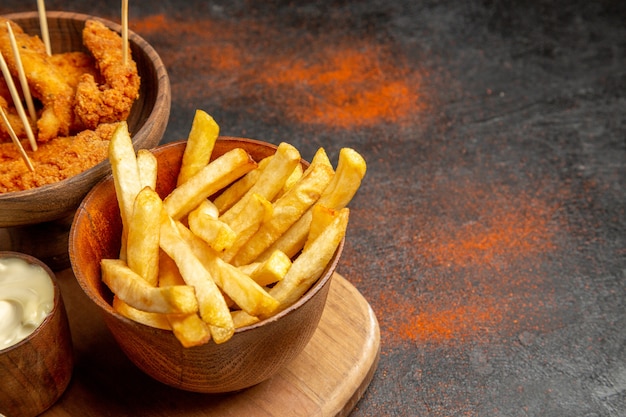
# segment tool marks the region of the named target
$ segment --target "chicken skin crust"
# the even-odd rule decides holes
[[[84,44],[94,57],[96,66],[102,78],[100,85],[92,74],[83,74],[76,88],[76,104],[74,110],[76,117],[86,128],[93,129],[101,123],[108,123],[127,119],[133,104],[139,96],[140,79],[135,62],[130,58],[130,47],[125,65],[123,58],[122,38],[98,21],[91,20],[86,22],[83,34],[83,40]]]

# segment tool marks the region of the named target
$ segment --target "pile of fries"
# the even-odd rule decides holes
[[[278,313],[296,302],[320,277],[346,233],[349,213],[347,205],[357,191],[366,170],[365,160],[354,149],[342,148],[335,171],[323,147],[319,149],[308,167],[303,170],[299,152],[287,143],[279,144],[274,155],[255,162],[245,149],[235,148],[216,158],[211,157],[220,128],[207,112],[196,110],[174,190],[163,199],[156,193],[157,159],[150,151],[142,150],[135,153],[126,124],[121,124],[111,139],[109,153],[114,183],[122,221],[122,241],[119,259],[102,259],[101,264],[102,279],[114,294],[113,308],[121,314],[145,325],[171,330],[184,347],[197,346],[208,342],[223,343],[232,337],[236,328],[252,324]]]

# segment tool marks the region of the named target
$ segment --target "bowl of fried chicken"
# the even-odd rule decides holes
[[[65,12],[46,12],[47,36],[37,11],[0,16],[0,50],[5,67],[0,75],[0,154],[0,249],[26,252],[43,259],[54,266],[58,261],[49,257],[61,256],[61,263],[67,265],[67,233],[75,210],[89,190],[111,171],[108,155],[109,139],[120,123],[126,123],[136,149],[152,148],[158,145],[165,131],[170,112],[171,98],[169,79],[164,65],[154,48],[139,35],[114,22],[94,16]]]

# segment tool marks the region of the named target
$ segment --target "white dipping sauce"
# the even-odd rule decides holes
[[[19,258],[1,258],[0,263],[0,350],[18,343],[32,333],[52,310],[54,302],[54,287],[49,275],[41,266],[31,264]]]

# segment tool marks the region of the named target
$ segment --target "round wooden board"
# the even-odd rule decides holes
[[[249,416],[253,417],[306,416],[347,416],[363,394],[372,379],[378,363],[380,346],[380,333],[378,323],[371,307],[355,287],[339,274],[334,275],[325,310],[316,333],[301,355],[275,377],[251,388],[235,393],[219,395],[201,394],[177,390],[151,379],[136,368],[123,354],[112,339],[97,310],[82,292],[69,269],[57,273],[68,313],[76,357],[73,379],[64,395],[44,416],[67,416],[72,415],[95,416],[107,415],[126,416],[146,415],[157,416]]]

